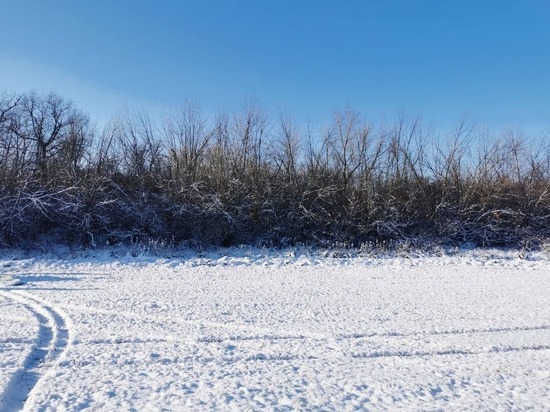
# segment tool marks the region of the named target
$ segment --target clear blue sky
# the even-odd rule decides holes
[[[299,121],[318,122],[329,117],[333,110],[349,105],[370,118],[390,117],[400,108],[419,113],[443,126],[450,125],[466,112],[489,125],[546,128],[550,126],[550,0],[520,1],[370,0],[264,0],[145,1],[141,0],[0,0],[0,88],[17,91],[56,91],[72,100],[94,118],[103,120],[124,105],[140,105],[154,112],[177,106],[190,99],[198,100],[208,112],[226,107],[235,108],[247,97],[255,97],[269,109],[291,111]]]

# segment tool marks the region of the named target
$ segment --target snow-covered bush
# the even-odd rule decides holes
[[[233,113],[222,113],[214,118],[205,118],[194,103],[168,115],[160,125],[145,113],[125,113],[116,117],[100,131],[91,126],[88,117],[59,95],[12,95],[4,93],[0,95],[0,246],[30,245],[43,235],[56,236],[56,241],[91,246],[118,244],[184,243],[197,246],[229,246],[235,244],[261,244],[270,246],[313,245],[375,245],[375,249],[395,245],[469,245],[541,248],[550,240],[550,143],[547,135],[531,138],[513,130],[492,134],[465,121],[453,132],[445,136],[425,126],[420,118],[399,114],[393,124],[376,127],[351,110],[336,113],[329,125],[319,132],[302,131],[288,115],[273,122],[256,103]]]

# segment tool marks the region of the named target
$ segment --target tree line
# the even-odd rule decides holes
[[[88,115],[57,94],[13,94],[0,92],[0,247],[30,246],[45,238],[68,244],[91,246],[155,241],[192,246],[226,246],[242,244],[271,246],[393,244],[403,242],[482,246],[537,246],[550,237],[550,143],[547,135],[533,138],[512,129],[495,132],[464,119],[453,131],[442,132],[430,127],[419,117],[400,113],[388,124],[367,122],[362,115],[350,109],[334,113],[323,128],[299,127],[291,115],[271,116],[257,104],[247,104],[238,110],[221,112],[214,116],[205,116],[197,104],[189,103],[158,121],[143,111],[120,113],[101,129],[92,125]]]

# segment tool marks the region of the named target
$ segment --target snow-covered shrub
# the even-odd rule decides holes
[[[185,244],[197,246],[261,245],[275,247],[303,244],[327,247],[338,245],[361,247],[366,254],[378,250],[407,251],[417,247],[499,246],[529,249],[544,248],[550,233],[550,143],[547,136],[529,140],[522,133],[506,131],[492,135],[465,122],[446,137],[425,126],[420,118],[399,114],[393,124],[375,127],[351,109],[335,114],[330,124],[320,131],[301,130],[289,115],[273,123],[257,104],[250,104],[241,110],[207,119],[193,103],[166,117],[161,125],[145,113],[123,113],[98,132],[72,103],[56,95],[12,95],[5,93],[0,94],[0,246],[29,245],[45,235],[55,236],[56,241],[94,247],[107,244]]]

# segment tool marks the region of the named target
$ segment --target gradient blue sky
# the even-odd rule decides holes
[[[15,91],[57,91],[101,122],[125,105],[130,107],[141,106],[155,113],[177,106],[190,99],[198,100],[209,113],[221,108],[236,108],[245,98],[254,97],[269,109],[291,111],[300,122],[327,120],[332,111],[348,105],[374,119],[389,117],[401,109],[420,113],[442,127],[450,126],[466,113],[491,126],[514,126],[528,128],[548,128],[550,124],[550,1],[467,1],[418,1],[230,0],[220,1],[64,0],[0,0],[0,88]]]

